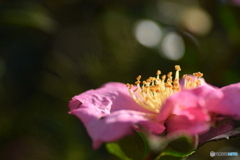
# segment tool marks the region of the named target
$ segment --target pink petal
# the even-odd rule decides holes
[[[187,133],[189,133],[193,135],[198,134],[204,133],[209,130],[210,126],[206,121],[201,121],[197,122],[189,120],[186,116],[173,115],[166,121],[167,129],[167,133],[169,134],[177,132],[183,132],[187,131]]]
[[[201,93],[193,89],[191,90],[184,90],[169,97],[163,107],[158,116],[158,122],[162,122],[166,121],[166,124],[167,132],[170,133],[177,131],[186,131],[190,133],[191,134],[195,134],[202,133],[208,130],[210,126],[209,124],[210,120],[206,106],[206,102],[204,100],[201,96],[202,95],[198,95],[195,93]]]
[[[103,142],[110,142],[115,141],[123,137],[132,133],[133,131],[134,125],[142,125],[140,126],[147,128],[149,132],[150,131],[157,133],[162,133],[165,129],[165,127],[150,120],[148,116],[152,116],[141,112],[125,110],[117,111],[104,117],[98,117],[97,113],[88,108],[82,108],[72,111],[72,114],[76,115],[84,124],[89,134],[93,141],[93,148],[97,149],[102,143]],[[156,115],[151,115],[154,116]]]
[[[203,98],[204,99],[206,108],[210,111],[216,110],[215,109],[215,107],[216,109],[220,101],[223,97],[223,92],[218,88],[210,85],[206,83],[204,84],[203,85],[192,90],[193,93],[199,97]]]
[[[70,111],[79,107],[79,104],[81,104],[81,107],[90,107],[102,113],[103,114],[108,114],[115,111],[120,110],[126,109],[128,110],[132,110],[144,112],[149,112],[141,107],[133,100],[128,91],[128,89],[125,84],[121,83],[114,82],[110,82],[95,90],[89,90],[83,93],[72,98],[72,99],[69,103],[69,105]]]
[[[205,103],[205,105],[209,111],[214,111],[215,109],[213,108],[217,108],[218,105],[220,101],[223,97],[223,92],[218,88],[206,83],[204,79],[202,77],[201,80],[201,86],[198,87],[194,89],[191,89],[190,91],[197,96],[198,96],[204,99]],[[180,83],[183,83],[184,80],[180,80],[183,81]],[[192,75],[193,79],[195,78]]]
[[[127,88],[124,84],[120,83],[112,83],[114,82],[103,85],[101,88],[94,90],[90,90],[83,93],[72,98],[72,99],[69,103],[70,113],[75,115],[82,121],[86,128],[89,134],[93,141],[93,146],[95,149],[99,147],[102,142],[111,142],[119,139],[133,132],[133,128],[144,127],[147,131],[159,134],[163,132],[165,128],[162,124],[159,124],[154,121],[156,114],[152,114],[136,104],[136,102],[131,98]]]
[[[240,83],[235,83],[237,84],[232,84],[221,88],[222,93],[223,91],[224,96],[220,102],[217,108],[214,109],[214,112],[219,113],[223,115],[227,115],[232,116],[239,119],[240,117]]]

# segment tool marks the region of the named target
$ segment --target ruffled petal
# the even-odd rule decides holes
[[[190,133],[191,134],[198,134],[202,133],[206,131],[210,128],[210,117],[207,110],[206,105],[206,101],[201,97],[202,95],[201,94],[197,95],[196,93],[201,93],[194,90],[196,89],[192,89],[190,90],[184,90],[169,97],[163,107],[158,116],[158,122],[162,122],[166,121],[166,124],[167,132],[170,133],[178,131],[186,131]]]
[[[125,84],[121,83],[114,82],[110,82],[95,90],[89,90],[83,93],[72,98],[73,99],[69,102],[69,106],[70,110],[72,110],[77,109],[80,104],[82,109],[84,107],[91,108],[102,113],[103,114],[109,114],[115,111],[122,110],[132,110],[144,112],[149,112],[141,107],[133,100],[128,91],[128,89]]]
[[[166,122],[167,129],[167,133],[169,134],[177,132],[186,132],[191,134],[192,135],[204,133],[210,129],[210,124],[206,121],[190,120],[188,117],[184,116],[176,115],[172,115]]]
[[[223,96],[223,92],[218,88],[213,86],[206,83],[205,83],[199,87],[196,88],[191,91],[195,94],[195,95],[204,99],[206,108],[211,112],[212,110],[214,113],[215,109],[216,108],[217,108],[224,95]]]
[[[235,83],[221,88],[222,93],[223,91],[223,95],[224,95],[217,108],[215,108],[214,112],[224,115],[232,116],[233,117],[239,119],[240,117],[240,83]]]
[[[83,93],[72,98],[72,99],[69,103],[70,112],[68,113],[75,115],[82,121],[86,128],[89,134],[93,141],[93,146],[96,150],[103,142],[111,142],[119,139],[129,134],[133,131],[133,128],[143,127],[147,131],[158,134],[162,133],[166,128],[161,124],[154,122],[156,115],[144,109],[137,104],[131,97],[128,92],[127,88],[124,84],[111,82],[104,85],[100,88],[95,90],[90,90]]]
[[[111,114],[101,117],[100,118],[98,113],[94,113],[94,111],[89,108],[81,108],[70,112],[75,115],[82,121],[86,128],[88,133],[92,139],[93,141],[93,148],[96,149],[104,142],[112,142],[132,133],[133,132],[133,128],[137,126],[143,127],[147,130],[151,132],[157,133],[161,133],[166,129],[163,125],[156,123],[150,119],[155,117],[155,115],[154,114],[150,114],[136,111],[125,110],[117,111]]]

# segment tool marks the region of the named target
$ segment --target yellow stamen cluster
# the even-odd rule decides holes
[[[181,71],[180,65],[176,65],[175,68],[176,72],[175,73],[175,77],[173,80],[172,73],[173,72],[170,72],[166,75],[162,75],[160,78],[161,72],[160,70],[157,71],[156,76],[157,77],[149,77],[147,80],[143,81],[139,81],[141,80],[141,76],[139,75],[136,79],[137,81],[135,82],[136,86],[136,89],[132,84],[128,84],[126,85],[128,88],[129,92],[136,103],[137,103],[142,107],[150,111],[157,113],[160,111],[161,107],[167,98],[171,95],[177,92],[181,91],[182,88],[189,89],[195,88],[201,85],[201,81],[200,78],[204,75],[200,72],[196,73],[192,73],[194,77],[186,75],[182,76],[185,80],[183,86],[180,86],[179,81],[179,71]]]

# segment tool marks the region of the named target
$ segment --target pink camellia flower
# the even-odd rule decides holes
[[[191,76],[184,75],[183,77],[184,81],[179,83],[179,76],[180,66],[176,65],[175,80],[172,76],[172,72],[169,73],[160,77],[161,72],[157,70],[157,76],[149,78],[145,81],[140,82],[141,76],[137,77],[136,85],[127,84],[127,86],[121,83],[113,82],[108,83],[95,90],[90,90],[76,96],[69,102],[70,114],[76,115],[83,123],[93,141],[93,148],[97,149],[103,142],[112,142],[132,133],[135,130],[139,131],[143,130],[158,135],[165,131],[169,134],[182,131],[187,132],[193,135],[197,134],[201,134],[208,131],[214,121],[212,114],[220,114],[234,116],[240,116],[239,111],[235,108],[239,103],[240,100],[234,97],[239,96],[240,88],[240,84],[225,87],[221,89],[212,86],[206,83],[202,78],[202,72],[195,73]],[[234,109],[230,112],[228,108]]]

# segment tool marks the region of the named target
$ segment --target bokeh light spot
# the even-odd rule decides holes
[[[162,35],[162,33],[161,29],[158,24],[153,21],[149,20],[142,20],[136,23],[134,33],[135,31],[135,36],[138,42],[143,45],[147,47],[154,47],[160,43]]]
[[[212,25],[212,21],[211,18],[207,12],[200,8],[196,7],[192,7],[184,11],[181,17],[181,20],[180,20],[184,28],[185,28],[191,32],[197,35],[203,36],[207,34],[208,34],[211,29]]]
[[[181,59],[183,57],[185,49],[185,45],[183,40],[181,36],[178,33],[174,32],[170,32],[166,34],[166,35],[163,39],[161,45],[161,52],[164,57],[169,59],[172,60],[176,60],[174,61]]]

